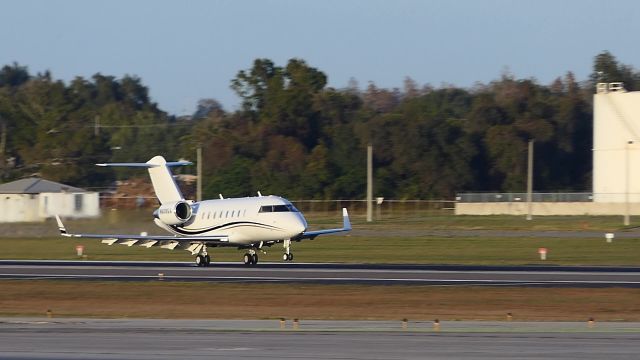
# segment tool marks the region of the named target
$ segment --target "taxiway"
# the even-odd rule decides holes
[[[511,358],[542,359],[629,359],[638,357],[640,337],[640,323],[601,323],[590,329],[585,323],[456,322],[442,322],[440,331],[434,332],[431,323],[410,323],[408,330],[402,330],[399,322],[379,321],[301,321],[298,330],[292,330],[290,321],[285,329],[280,329],[278,320],[131,320],[0,318],[0,359],[83,359],[87,360],[104,359],[241,359],[250,358],[273,359],[484,359]]]

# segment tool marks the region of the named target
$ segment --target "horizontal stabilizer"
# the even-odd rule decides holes
[[[161,166],[166,166],[171,167],[192,165],[192,162],[186,161],[179,161],[175,162],[167,162],[164,164],[137,163],[97,163],[96,166],[107,167],[132,167],[149,168],[153,168]]]

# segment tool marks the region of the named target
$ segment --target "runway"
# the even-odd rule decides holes
[[[298,330],[293,330],[289,321],[285,329],[280,329],[278,320],[132,320],[0,318],[0,359],[85,359],[128,359],[135,360],[158,359],[369,359],[487,359],[510,358],[543,359],[635,359],[639,350],[640,323],[598,323],[591,329],[584,323],[531,322],[442,322],[440,331],[434,332],[431,322],[410,322],[407,330],[402,330],[399,322],[381,321],[301,321]]]
[[[209,267],[203,268],[197,267],[190,263],[178,262],[112,262],[90,261],[32,261],[4,260],[0,263],[0,279],[59,279],[125,281],[182,281],[205,282],[304,283],[337,284],[402,285],[481,286],[534,286],[557,287],[640,287],[640,268],[600,267],[488,266],[372,265],[368,264],[268,263],[260,263],[256,266],[247,266],[235,263],[216,263]]]

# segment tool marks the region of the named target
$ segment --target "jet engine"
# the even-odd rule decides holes
[[[192,216],[192,208],[187,202],[183,201],[178,201],[164,204],[154,212],[155,217],[159,219],[164,223],[168,225],[179,225],[184,223],[188,221]]]

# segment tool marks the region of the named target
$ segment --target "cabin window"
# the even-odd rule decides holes
[[[235,210],[233,210],[232,213],[231,217],[235,217]]]
[[[214,210],[213,215],[213,219],[216,219],[216,214]]]
[[[246,215],[246,209],[244,209],[243,212],[243,217],[247,216]]]
[[[225,218],[228,218],[229,214],[228,210],[227,212],[226,210]]]
[[[212,212],[208,212],[207,215],[207,219],[210,219],[211,213]]]

